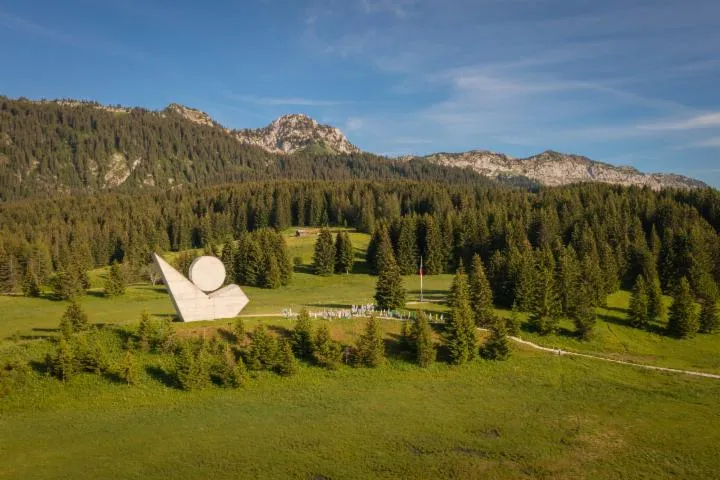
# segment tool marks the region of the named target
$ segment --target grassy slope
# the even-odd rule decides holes
[[[40,379],[29,389],[0,402],[0,477],[25,478],[312,478],[316,475],[335,478],[714,478],[719,464],[712,446],[720,442],[719,382],[642,371],[580,359],[517,351],[508,362],[477,362],[464,368],[438,364],[427,372],[400,361],[376,370],[344,368],[331,372],[305,366],[297,377],[285,378],[264,374],[239,391],[217,389],[188,393],[169,388],[146,376],[138,387],[130,387],[85,374],[64,385],[51,379]]]
[[[526,330],[521,335],[542,345],[608,356],[619,359],[668,367],[720,373],[720,335],[702,335],[690,340],[677,340],[661,334],[661,325],[654,325],[653,332],[645,332],[629,326],[625,317],[630,295],[626,292],[618,292],[608,298],[608,309],[598,309],[599,317],[595,337],[589,341],[579,341],[569,334],[573,329],[571,321],[563,320],[561,334],[542,337]],[[287,243],[291,258],[300,255],[305,263],[295,274],[291,286],[275,290],[244,287],[251,301],[243,312],[244,317],[278,312],[288,307],[296,311],[303,306],[316,310],[372,302],[376,278],[367,274],[363,259],[369,236],[359,233],[351,233],[357,256],[356,274],[319,277],[309,273],[315,237],[295,238],[288,229]],[[91,272],[91,280],[96,289],[80,301],[93,323],[132,323],[137,321],[143,310],[155,316],[173,315],[174,309],[162,286],[154,288],[149,285],[132,285],[124,297],[112,299],[103,298],[101,291],[105,270],[99,269]],[[15,335],[22,337],[44,336],[57,326],[59,319],[68,304],[44,298],[38,299],[0,296],[0,339]],[[425,299],[443,299],[452,279],[452,275],[426,276],[424,282]],[[410,301],[419,299],[419,277],[409,275],[404,279]],[[425,303],[408,308],[440,312],[447,311],[442,303]],[[497,310],[500,315],[509,315],[509,311]]]
[[[66,385],[42,376],[0,402],[0,477],[25,478],[313,478],[436,478],[440,477],[537,478],[713,478],[720,467],[714,448],[720,440],[720,414],[717,409],[720,382],[644,371],[585,359],[572,359],[517,348],[508,362],[477,362],[461,368],[438,364],[426,372],[398,359],[378,370],[343,368],[335,372],[306,367],[293,379],[263,374],[238,392],[214,388],[201,392],[184,392],[168,387],[146,372],[138,386],[131,387],[92,375],[80,375]],[[595,340],[581,343],[565,335],[538,338],[525,331],[522,336],[550,345],[616,355],[650,363],[718,371],[719,337],[704,336],[681,342],[649,332],[638,331],[623,324],[628,294],[621,292],[609,298],[611,310],[602,310]],[[251,313],[276,312],[286,306],[359,303],[372,296],[375,279],[364,274],[323,278],[300,272],[291,287],[275,291],[249,289]],[[172,307],[162,288],[135,285],[124,298],[110,299],[90,294],[82,303],[94,322],[134,323],[143,309],[155,314],[170,314]],[[0,336],[48,334],[35,328],[54,328],[66,304],[49,300],[0,297]],[[354,322],[330,321],[333,337],[351,342],[362,326]],[[442,296],[450,281],[450,275],[425,279],[430,296]],[[289,246],[308,261],[313,243],[300,238]],[[292,321],[281,319],[250,319],[248,329],[260,320],[281,330],[291,328]],[[184,333],[218,326],[218,321],[176,325]],[[396,339],[400,324],[390,321],[382,322],[390,340]],[[169,359],[153,356],[144,361],[161,365]],[[422,305],[442,312],[442,304]],[[94,272],[94,281],[101,281],[102,271]]]

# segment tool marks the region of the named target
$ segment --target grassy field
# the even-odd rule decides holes
[[[287,379],[262,371],[239,391],[217,388],[187,393],[171,386],[157,372],[169,366],[170,356],[144,355],[140,384],[131,387],[107,378],[83,373],[65,384],[43,375],[39,365],[49,344],[31,339],[53,335],[68,302],[0,296],[0,349],[19,339],[36,363],[32,381],[0,400],[0,478],[607,478],[717,478],[720,462],[715,452],[720,438],[720,381],[653,372],[586,359],[553,356],[516,346],[507,362],[477,361],[461,368],[439,363],[427,370],[417,368],[396,352],[400,322],[388,320],[382,322],[391,356],[389,364],[376,370],[345,367],[333,372],[303,365],[298,375]],[[644,332],[626,324],[627,291],[610,296],[607,309],[600,309],[596,333],[590,341],[577,341],[567,320],[558,334],[540,338],[523,326],[522,337],[546,345],[642,363],[720,373],[720,335],[678,341],[663,335],[659,324]],[[304,258],[290,286],[276,290],[245,288],[251,300],[244,313],[248,329],[261,321],[282,335],[293,326],[292,319],[258,317],[288,308],[319,310],[371,302],[376,281],[360,263],[353,274],[320,278],[307,271],[315,238],[288,238],[289,255]],[[91,271],[94,290],[80,301],[93,323],[134,324],[144,310],[158,318],[174,314],[164,288],[133,284],[122,298],[105,299],[100,289],[106,271]],[[443,300],[452,279],[451,275],[425,277],[425,303],[411,303],[407,308],[446,312]],[[362,327],[362,320],[328,321],[334,339],[353,344]],[[211,335],[227,321],[175,324],[180,335]],[[410,301],[418,300],[419,277],[405,278]],[[352,233],[359,261],[367,244],[367,235]]]
[[[560,334],[541,337],[524,327],[521,336],[544,346],[606,356],[618,359],[667,367],[720,373],[720,335],[701,335],[689,340],[677,340],[662,334],[662,325],[654,325],[650,332],[639,330],[628,325],[626,315],[629,299],[629,293],[622,291],[609,296],[607,309],[598,309],[598,321],[594,337],[589,341],[579,341],[572,334],[573,324],[568,320],[562,320]],[[376,281],[376,277],[369,275],[364,264],[364,251],[369,241],[369,235],[353,232],[351,236],[356,250],[357,263],[354,274],[319,277],[309,272],[315,237],[293,237],[294,230],[288,230],[286,239],[291,257],[300,256],[305,263],[297,268],[291,285],[277,290],[243,287],[251,301],[242,313],[247,317],[279,313],[287,307],[297,311],[304,306],[313,311],[336,308],[345,308],[353,304],[372,303]],[[131,285],[124,296],[111,299],[103,297],[101,287],[107,269],[97,269],[90,274],[94,289],[81,302],[91,321],[97,323],[123,324],[137,322],[143,310],[156,317],[174,315],[173,308],[163,286],[153,287],[148,284]],[[47,297],[37,299],[21,297],[0,296],[0,339],[42,337],[53,333],[67,304]],[[424,299],[433,301],[420,304],[409,304],[408,309],[444,312],[448,309],[442,302],[452,281],[452,275],[425,276],[424,283]],[[410,303],[419,300],[419,276],[404,277]],[[498,310],[499,315],[508,316],[510,311]]]
[[[0,478],[528,478],[715,478],[719,463],[714,446],[720,442],[720,413],[717,408],[720,382],[643,371],[586,360],[554,356],[518,349],[507,362],[478,361],[462,368],[439,364],[425,371],[398,359],[379,369],[342,368],[334,372],[304,366],[296,377],[284,378],[263,372],[240,390],[211,389],[198,392],[185,392],[171,388],[146,373],[138,386],[131,387],[91,375],[81,375],[64,384],[46,377],[0,401]],[[335,332],[348,339],[357,331],[357,323],[334,324]],[[385,322],[391,340],[397,323]],[[285,320],[271,321],[280,328],[288,326]]]

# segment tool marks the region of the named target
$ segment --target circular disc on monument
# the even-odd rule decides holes
[[[210,256],[200,256],[191,263],[189,270],[189,277],[190,281],[203,291],[208,292],[216,290],[221,287],[225,279],[226,273],[224,265],[220,259]]]

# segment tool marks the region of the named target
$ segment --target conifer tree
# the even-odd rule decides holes
[[[138,365],[132,351],[128,350],[125,354],[121,363],[119,367],[119,376],[129,385],[133,385],[137,383],[139,379]]]
[[[521,327],[521,323],[520,314],[516,303],[513,303],[510,316],[507,320],[507,328],[508,334],[515,337],[519,336]]]
[[[571,245],[561,249],[557,263],[557,278],[556,283],[558,287],[561,309],[564,314],[568,314],[573,310],[578,299],[578,285],[580,281],[580,266],[575,251]]]
[[[236,279],[235,264],[235,258],[236,254],[234,246],[232,241],[227,241],[223,247],[221,255],[221,260],[225,268],[226,272],[226,283],[231,283],[232,279]]]
[[[581,284],[581,286],[576,297],[575,303],[569,313],[575,325],[576,333],[581,339],[586,340],[591,337],[596,321],[596,316],[595,307],[593,303],[593,296],[585,284]]]
[[[456,273],[451,288],[451,316],[446,329],[446,342],[449,349],[452,363],[457,364],[463,364],[475,358],[477,346],[476,328],[470,304],[470,296],[467,276],[461,266]]]
[[[555,284],[555,278],[552,266],[545,260],[539,259],[536,264],[532,287],[529,324],[540,334],[544,335],[553,333],[558,329],[560,312],[561,308]]]
[[[647,315],[649,320],[664,321],[666,314],[666,308],[663,300],[663,296],[659,278],[656,273],[653,278],[647,279],[646,277],[646,282],[648,301]]]
[[[60,325],[64,336],[68,336],[76,332],[87,330],[89,327],[88,317],[76,301],[71,301],[70,305],[66,309],[61,319]]]
[[[428,215],[423,219],[424,235],[424,243],[422,252],[425,274],[432,275],[443,273],[445,265],[445,257],[443,241],[439,228],[434,216]]]
[[[720,317],[718,313],[717,301],[713,298],[705,298],[702,303],[702,308],[700,316],[700,332],[708,334],[714,333],[720,326]]]
[[[267,328],[263,323],[256,326],[251,335],[252,341],[249,354],[250,368],[255,370],[270,369],[276,365],[278,356],[278,346],[276,338],[268,333]]]
[[[494,319],[493,300],[493,294],[486,276],[484,267],[481,259],[479,255],[475,254],[472,259],[470,279],[470,287],[471,303],[474,314],[475,324],[479,326],[483,326],[490,325]]]
[[[84,291],[79,278],[72,271],[68,271],[60,268],[53,277],[51,283],[55,297],[59,299],[71,299],[82,295]]]
[[[416,228],[414,217],[406,216],[400,219],[399,231],[398,235],[396,253],[396,259],[401,275],[410,275],[417,272],[418,258],[418,254]]]
[[[328,228],[322,228],[315,245],[313,260],[313,267],[316,274],[323,276],[328,276],[333,274],[335,267],[335,247],[333,243],[332,234]]]
[[[58,343],[54,354],[51,359],[51,370],[53,375],[64,382],[70,379],[75,374],[75,359],[74,350],[70,340],[62,336]]]
[[[20,266],[16,257],[14,254],[7,252],[0,244],[0,293],[15,293],[20,285],[21,275]]]
[[[495,318],[490,327],[490,335],[487,341],[481,350],[483,358],[494,360],[506,360],[510,354],[510,346],[505,321],[499,318]]]
[[[313,359],[318,365],[327,368],[334,369],[338,367],[341,361],[342,350],[340,344],[331,338],[329,329],[326,324],[322,324],[316,330],[313,342]]]
[[[649,300],[647,292],[647,285],[643,276],[642,275],[638,275],[633,288],[630,300],[629,309],[629,319],[631,324],[638,328],[647,328],[649,324],[649,316],[648,314]]]
[[[40,289],[31,263],[27,268],[24,276],[22,286],[22,290],[24,295],[30,297],[40,297]]]
[[[264,288],[273,289],[279,288],[282,284],[281,275],[280,269],[276,257],[273,255],[267,255],[265,267],[263,274],[264,278],[263,285]]]
[[[356,351],[356,364],[368,367],[377,367],[385,362],[385,348],[382,333],[378,319],[373,315],[368,319],[363,333],[358,340]]]
[[[335,273],[350,273],[354,262],[354,255],[352,243],[349,234],[343,231],[337,235],[335,247],[336,251],[335,258],[336,263],[335,268]]]
[[[297,319],[291,338],[293,350],[296,356],[301,359],[311,359],[314,350],[313,343],[313,326],[307,309],[303,308],[299,313]]]
[[[110,297],[123,295],[125,292],[125,282],[124,277],[117,263],[113,263],[110,268],[108,275],[106,279],[104,291],[105,295]]]
[[[418,314],[412,325],[412,338],[415,342],[414,347],[416,357],[416,361],[420,367],[427,367],[434,363],[436,358],[436,347],[433,338],[432,328],[430,326],[427,315],[421,311]]]
[[[669,311],[668,331],[672,335],[679,338],[692,338],[698,331],[700,326],[698,315],[689,282],[686,277],[682,277],[673,296],[673,302]]]
[[[232,327],[232,331],[235,338],[235,343],[241,343],[245,338],[245,327],[243,319],[241,317],[237,317],[233,323]]]
[[[277,373],[283,376],[291,376],[298,372],[298,362],[293,352],[292,346],[290,341],[284,340],[281,345],[279,353],[279,359],[276,368]]]
[[[382,309],[396,309],[405,306],[406,293],[400,273],[391,248],[384,248],[379,251],[378,267],[381,268],[376,285],[375,302],[378,307]]]

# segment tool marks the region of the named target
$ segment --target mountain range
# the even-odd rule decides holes
[[[68,100],[32,100],[0,97],[0,200],[81,192],[93,192],[114,189],[125,190],[186,185],[205,186],[224,182],[289,178],[295,179],[442,180],[454,182],[487,182],[553,186],[581,182],[595,182],[663,188],[706,188],[703,182],[674,174],[645,174],[631,167],[616,166],[575,155],[548,151],[522,159],[483,150],[390,158],[361,151],[336,127],[321,124],[304,114],[283,115],[262,129],[227,129],[202,111],[173,103],[161,111],[101,105],[95,102]]]
[[[475,150],[461,153],[437,153],[420,157],[407,156],[400,159],[419,158],[439,165],[455,167],[467,167],[489,178],[520,176],[528,178],[542,185],[555,186],[583,182],[598,182],[629,186],[647,186],[653,189],[671,188],[702,188],[707,186],[704,182],[681,175],[661,173],[643,173],[631,166],[617,166],[593,160],[583,156],[552,151],[547,151],[525,158],[514,158],[510,156],[485,150]],[[293,153],[312,145],[319,145],[336,154],[346,154],[360,151],[358,147],[354,146],[339,129],[328,125],[323,125],[303,114],[288,114],[278,118],[264,128],[237,130],[231,132],[239,141],[259,146],[273,153]],[[206,113],[201,117],[190,114],[185,117],[192,121],[213,122]]]

